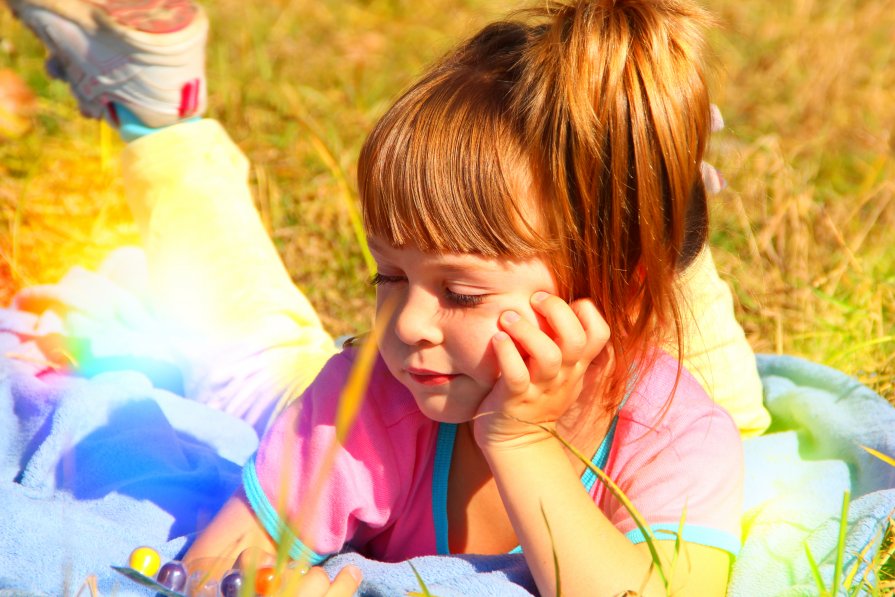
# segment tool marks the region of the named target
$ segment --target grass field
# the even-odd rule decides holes
[[[713,199],[711,243],[720,272],[734,290],[738,315],[756,352],[796,354],[851,373],[895,404],[895,29],[895,10],[889,0],[704,0],[721,22],[712,35],[714,100],[721,108],[728,126],[713,137],[708,159],[724,173],[729,187]],[[221,120],[253,164],[251,182],[260,212],[295,282],[305,291],[335,336],[369,328],[373,296],[369,275],[350,221],[348,203],[355,201],[354,164],[362,139],[389,102],[429,63],[464,35],[518,4],[504,0],[342,0],[245,2],[222,0],[207,5],[212,24],[209,58],[210,116]],[[81,118],[64,84],[46,78],[42,47],[4,10],[0,10],[0,65],[18,72],[39,97],[30,132],[13,139],[0,139],[0,305],[25,285],[54,282],[74,264],[95,266],[112,247],[139,241],[122,196],[116,157],[121,144],[109,130]]]
[[[713,200],[711,239],[719,269],[734,289],[740,318],[756,351],[796,354],[852,373],[892,401],[895,384],[895,136],[895,11],[887,1],[766,0],[706,0],[722,25],[710,37],[715,54],[712,90],[728,126],[713,138],[709,158],[725,175],[730,187]],[[464,35],[515,5],[505,0],[434,0],[423,3],[395,0],[242,3],[224,0],[207,4],[212,23],[209,59],[210,115],[221,120],[253,162],[252,184],[259,209],[295,281],[305,290],[335,335],[368,328],[372,294],[365,265],[349,220],[347,202],[354,201],[354,163],[362,138],[388,103],[428,63]],[[96,264],[110,248],[137,238],[122,199],[116,159],[120,141],[104,139],[98,123],[80,119],[64,85],[45,77],[41,46],[3,10],[0,14],[0,64],[19,72],[40,97],[32,131],[20,138],[0,142],[0,299],[7,299],[22,285],[54,281],[73,264]]]

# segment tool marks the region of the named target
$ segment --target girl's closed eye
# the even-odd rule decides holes
[[[388,275],[377,272],[369,279],[369,284],[373,286],[382,286],[382,285],[398,283],[406,281],[406,277],[404,276]]]
[[[453,291],[445,286],[444,291],[445,298],[456,306],[463,307],[473,307],[482,303],[486,295],[482,294],[477,295],[471,294],[465,294]],[[398,275],[390,275],[377,272],[369,279],[369,284],[376,287],[386,285],[399,283],[408,281],[406,276]]]
[[[482,303],[486,295],[481,295],[463,294],[452,291],[450,288],[445,288],[445,292],[446,298],[458,306],[463,307],[473,307]]]

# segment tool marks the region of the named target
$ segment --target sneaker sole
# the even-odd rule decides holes
[[[15,14],[22,15],[31,7],[46,10],[74,23],[86,30],[93,31],[102,26],[115,30],[126,36],[145,34],[149,35],[172,34],[185,31],[205,20],[204,10],[191,0],[6,0]]]
[[[90,2],[107,15],[110,20],[122,27],[152,34],[162,34],[173,33],[187,28],[195,19],[199,11],[196,5],[191,0],[109,0],[105,2]]]

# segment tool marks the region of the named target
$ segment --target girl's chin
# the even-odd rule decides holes
[[[428,418],[439,423],[457,424],[471,421],[476,414],[479,401],[474,404],[463,403],[453,400],[449,395],[434,396],[430,394],[422,395],[414,393],[414,397],[421,412]]]

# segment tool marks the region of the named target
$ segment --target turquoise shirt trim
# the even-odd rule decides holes
[[[439,423],[434,464],[432,487],[432,503],[437,555],[450,555],[448,536],[447,493],[450,467],[457,428],[456,424]],[[591,462],[597,468],[604,469],[607,463],[618,419],[617,413],[611,422],[609,428]],[[598,477],[587,467],[582,475],[582,483],[587,491],[591,491]],[[517,546],[508,553],[522,553],[522,546]]]
[[[684,541],[716,548],[729,553],[734,556],[738,556],[741,546],[740,538],[732,534],[715,528],[696,525],[688,525],[684,524],[681,534]],[[655,524],[649,526],[656,540],[675,540],[681,527],[677,524]],[[624,535],[634,544],[644,543],[646,540],[644,535],[638,527]]]
[[[449,474],[457,428],[456,424],[441,423],[438,428],[436,448],[434,463],[432,487],[432,503],[436,542],[436,553],[441,556],[450,554],[448,539],[447,495]]]
[[[253,455],[243,468],[242,478],[246,496],[253,511],[265,530],[275,542],[280,543],[286,541],[290,542],[289,556],[294,560],[299,560],[308,562],[312,565],[320,564],[332,554],[318,554],[303,544],[287,526],[270,503],[260,484],[255,466],[255,455]]]
[[[591,462],[596,468],[605,469],[608,459],[618,420],[617,414],[612,420],[605,436]],[[586,468],[582,476],[582,482],[588,493],[592,492],[594,485],[598,478],[596,474],[590,468]]]

